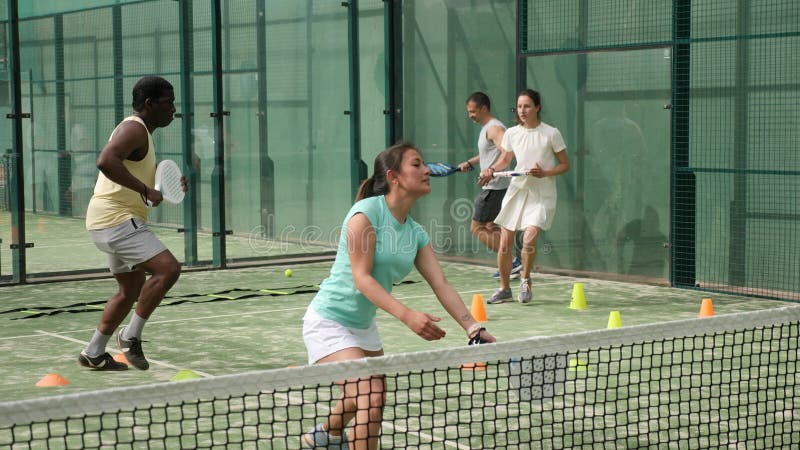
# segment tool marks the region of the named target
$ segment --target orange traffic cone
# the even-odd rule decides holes
[[[123,353],[118,353],[113,356],[113,359],[118,362],[123,363],[127,365],[131,365],[130,364],[127,359]]]
[[[700,311],[698,317],[702,318],[706,317],[710,317],[714,316],[714,312],[713,308],[712,299],[710,298],[703,298],[702,301]]]
[[[474,319],[478,322],[487,322],[488,320],[485,309],[482,296],[481,294],[474,294],[470,312]]]
[[[461,365],[461,369],[464,370],[474,370],[472,371],[486,370],[487,363],[483,362],[475,362],[473,363],[466,363]]]
[[[52,373],[46,375],[37,382],[35,386],[42,387],[54,387],[61,386],[69,384],[69,381],[61,375]]]

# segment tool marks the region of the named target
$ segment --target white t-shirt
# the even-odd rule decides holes
[[[534,225],[546,231],[551,228],[555,215],[557,197],[555,177],[550,176],[542,178],[530,176],[514,177],[503,200],[503,205],[494,222],[505,228],[511,230],[520,230]],[[546,170],[553,169],[558,164],[555,154],[566,149],[563,138],[557,129],[541,122],[536,128],[531,129],[520,126],[509,128],[504,135],[502,146],[504,150],[514,152],[517,162],[516,171],[528,171],[537,165]]]
[[[537,163],[542,169],[547,170],[553,169],[557,164],[555,154],[566,149],[565,143],[559,130],[541,121],[536,128],[528,128],[518,125],[507,129],[502,140],[502,147],[505,151],[514,153],[517,163],[515,171],[527,171],[535,167]],[[519,189],[543,184],[547,185],[552,184],[555,190],[555,182],[553,177],[537,178],[527,177],[514,177],[510,185]]]

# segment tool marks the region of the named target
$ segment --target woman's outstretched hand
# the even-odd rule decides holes
[[[415,333],[424,339],[431,341],[440,339],[445,336],[446,332],[435,323],[440,322],[441,318],[429,314],[411,310],[402,318],[402,322]]]

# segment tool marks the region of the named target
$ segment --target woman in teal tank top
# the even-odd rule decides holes
[[[426,340],[437,340],[445,337],[445,331],[436,324],[442,319],[425,312],[412,310],[391,295],[392,286],[410,273],[413,265],[428,282],[443,307],[467,333],[468,338],[492,343],[496,339],[474,320],[458,293],[447,281],[430,243],[427,233],[408,215],[416,200],[430,193],[430,172],[417,149],[411,143],[399,143],[381,152],[375,159],[373,176],[362,182],[355,203],[345,218],[336,257],[330,275],[321,285],[304,318],[303,335],[311,363],[323,363],[380,356],[384,353],[375,322],[375,311],[381,308],[401,321],[416,334]],[[342,394],[325,422],[303,435],[302,443],[305,448],[377,449],[379,440],[385,388],[383,377],[373,377],[342,382]],[[355,418],[349,442],[344,431],[348,423]]]

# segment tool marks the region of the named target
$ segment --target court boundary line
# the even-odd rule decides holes
[[[88,345],[88,342],[67,336],[42,330],[34,330],[38,333],[45,336],[56,338],[84,345]],[[167,368],[177,370],[182,370],[181,368],[170,363],[164,361],[148,358],[148,362]],[[190,369],[195,373],[204,377],[205,378],[210,378],[215,376],[205,372]],[[114,349],[108,349],[108,351],[117,354],[122,352]]]

